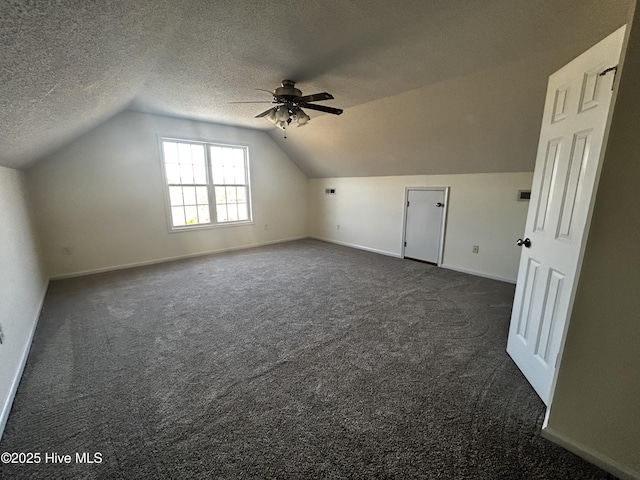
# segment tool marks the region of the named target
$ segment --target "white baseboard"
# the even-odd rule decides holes
[[[310,235],[309,238],[348,247],[354,248],[397,258],[402,258],[401,254],[377,249],[351,243],[339,241],[322,237]],[[515,280],[494,275],[453,266],[444,264],[441,264],[440,267],[464,273],[509,283],[516,284]]]
[[[114,266],[87,270],[66,274],[52,276],[50,279],[55,280],[78,277],[88,275],[137,267],[150,265],[185,259],[214,254],[253,248],[309,238],[305,235],[272,241],[250,244],[234,247],[227,247],[220,249],[201,252],[157,259]]]
[[[513,279],[511,279],[494,275],[476,271],[459,267],[443,264],[441,265],[442,269],[443,268],[452,270],[473,275],[487,278],[504,282],[514,284],[517,282]]]
[[[36,311],[36,315],[30,332],[25,345],[16,371],[13,378],[9,392],[0,412],[0,439],[2,438],[18,387],[20,383],[27,361],[35,332],[37,327],[49,284],[49,281],[47,280],[42,291],[38,307]]]
[[[640,472],[633,470],[618,463],[610,458],[583,445],[579,444],[551,429],[546,424],[548,419],[546,419],[541,432],[541,436],[554,443],[579,456],[591,463],[619,478],[623,480],[640,480]]]
[[[339,245],[358,249],[387,256],[389,256],[397,258],[401,258],[400,254],[395,253],[377,249],[355,244],[325,238],[317,236],[308,236],[310,238],[322,241]]]

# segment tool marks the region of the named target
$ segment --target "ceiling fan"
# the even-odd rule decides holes
[[[302,107],[336,115],[342,114],[344,110],[321,105],[317,105],[309,102],[321,101],[335,99],[332,95],[326,92],[317,93],[312,95],[302,95],[301,91],[295,87],[295,82],[291,80],[283,80],[280,87],[276,88],[273,92],[266,90],[258,89],[267,92],[273,95],[273,101],[269,102],[231,102],[234,103],[272,103],[277,105],[255,116],[255,118],[265,118],[278,127],[284,130],[294,119],[298,126],[306,125],[310,118],[302,109]]]

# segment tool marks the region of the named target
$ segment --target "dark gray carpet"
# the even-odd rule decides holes
[[[1,478],[291,478],[604,479],[612,477],[539,436],[545,408],[505,352],[513,285],[311,240],[302,241],[54,282],[50,286],[32,350],[0,447],[1,452],[41,452],[44,461],[37,465],[0,465]],[[67,454],[101,452],[102,464],[45,465],[44,452]]]

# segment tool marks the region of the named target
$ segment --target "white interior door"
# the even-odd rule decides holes
[[[600,167],[600,158],[610,105],[615,71],[602,72],[618,64],[624,35],[624,26],[552,75],[549,79],[527,220],[523,243],[507,347],[507,351],[544,402],[549,405],[557,365],[571,309],[592,208],[592,203]]]
[[[405,229],[403,253],[403,257],[440,264],[441,260],[442,246],[447,195],[447,188],[428,188],[407,188],[406,195]]]

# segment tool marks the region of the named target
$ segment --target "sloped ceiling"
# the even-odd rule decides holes
[[[328,0],[266,1],[258,0],[209,0],[176,2],[167,0],[39,1],[6,0],[0,3],[0,165],[23,169],[125,108],[266,130],[310,177],[517,171],[532,171],[547,75],[624,23],[631,0],[581,0],[577,3],[554,0]],[[287,138],[264,119],[252,118],[270,105],[229,103],[234,101],[271,100],[268,94],[255,89],[273,90],[283,78],[294,79],[304,94],[329,91],[336,99],[325,104],[346,109],[340,117],[308,111],[313,120],[305,127],[288,129]]]

